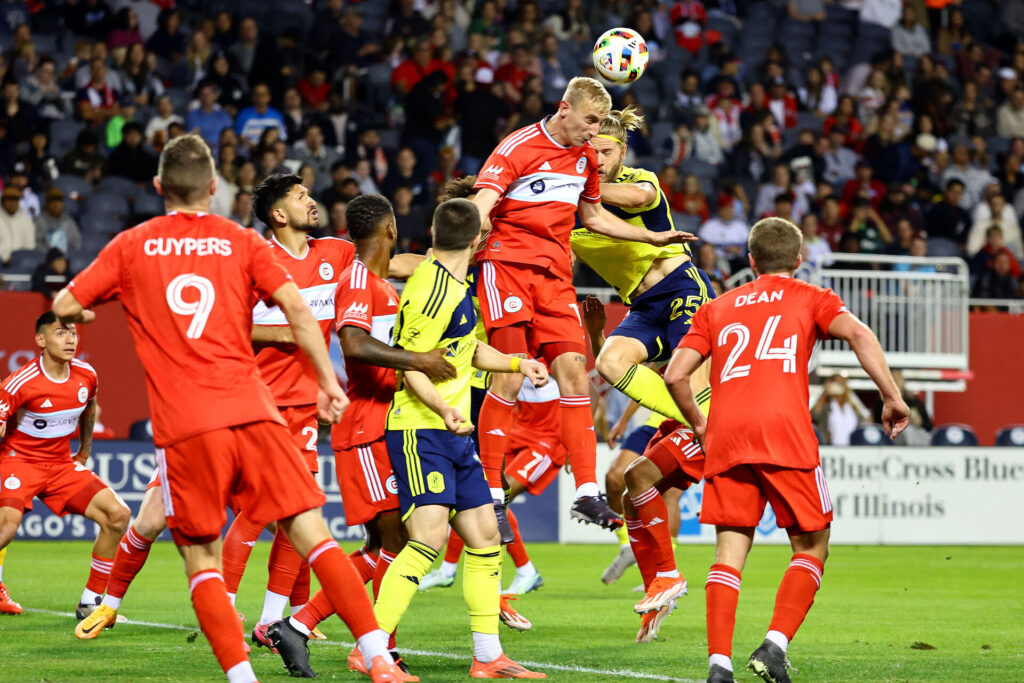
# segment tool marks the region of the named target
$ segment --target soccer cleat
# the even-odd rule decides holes
[[[96,597],[94,603],[80,603],[76,609],[76,618],[80,621],[84,619],[94,612],[100,605],[102,600],[100,597]]]
[[[513,543],[515,539],[514,533],[508,518],[507,507],[504,500],[493,500],[494,510],[500,535],[500,541],[502,545],[507,545]]]
[[[405,663],[404,659],[399,654],[397,650],[390,650],[389,653],[397,666],[405,673],[411,675],[408,665]]]
[[[547,679],[546,674],[529,670],[510,659],[504,653],[496,659],[487,663],[480,662],[474,657],[470,672],[471,678],[502,679]]]
[[[685,580],[681,578],[656,577],[651,583],[647,590],[644,598],[634,606],[634,611],[641,615],[647,612],[660,610],[663,606],[682,595],[687,593],[687,585]]]
[[[523,577],[517,573],[515,577],[504,593],[510,595],[523,595],[542,587],[544,584],[541,574],[537,573],[529,577]]]
[[[10,596],[7,589],[4,584],[0,581],[0,614],[7,614],[14,615],[21,614],[23,610],[19,603],[15,602]]]
[[[286,667],[292,677],[317,678],[316,674],[309,665],[308,639],[291,625],[288,620],[281,620],[269,625],[266,634],[276,652],[280,655]]]
[[[627,545],[619,547],[619,551],[612,563],[606,568],[601,577],[602,582],[607,585],[615,582],[622,576],[626,569],[636,564],[636,560],[631,546]]]
[[[606,529],[613,530],[623,526],[623,519],[609,507],[604,493],[596,496],[582,496],[576,499],[571,508],[571,518],[587,523],[594,524]]]
[[[791,679],[786,669],[792,668],[787,655],[779,646],[769,640],[765,640],[760,647],[753,652],[746,667],[765,681],[772,683],[791,683]]]
[[[455,583],[455,576],[447,576],[440,568],[429,572],[419,580],[418,591],[425,591],[435,587],[449,588]]]
[[[268,636],[268,630],[271,624],[257,624],[257,626],[253,629],[251,637],[251,642],[258,647],[266,647],[276,654],[278,654],[278,651]]]
[[[709,674],[707,679],[707,683],[734,683],[735,679],[732,671],[718,664],[715,664],[710,666]]]
[[[500,611],[499,616],[501,621],[508,627],[514,630],[521,631],[527,631],[532,629],[532,623],[516,611],[510,604],[510,600],[517,600],[518,596],[507,594],[500,595]]]
[[[641,615],[642,621],[641,627],[636,637],[636,642],[641,643],[651,642],[657,638],[662,621],[673,612],[676,606],[676,601],[672,600],[660,609],[656,611],[647,612]]]
[[[326,635],[322,633],[319,629],[314,627],[311,631],[309,638],[309,640],[326,640],[328,639]]]
[[[420,679],[403,671],[397,663],[388,663],[383,656],[377,656],[372,660],[371,667],[369,674],[373,683],[418,683]]]
[[[75,634],[78,639],[95,639],[105,628],[113,628],[117,621],[117,610],[102,604],[78,624],[75,629]]]

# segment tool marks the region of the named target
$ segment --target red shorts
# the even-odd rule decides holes
[[[55,514],[63,516],[69,513],[83,514],[96,493],[107,488],[107,484],[86,467],[71,458],[57,460],[4,456],[0,456],[0,507],[9,507],[26,512],[32,509],[32,498],[37,497]]]
[[[552,452],[541,448],[522,447],[512,449],[506,468],[506,476],[519,482],[532,495],[540,495],[556,478],[559,472],[566,462],[567,453],[562,443],[558,442]]]
[[[309,471],[315,473],[319,471],[318,463],[317,442],[319,433],[318,412],[316,404],[296,406],[278,406],[278,410],[285,421],[296,443],[304,457]]]
[[[488,337],[497,349],[506,353],[525,353],[532,357],[543,357],[549,364],[557,356],[567,352],[585,353],[585,339],[575,289],[571,282],[551,275],[547,270],[536,266],[495,261],[484,261],[481,266],[477,293]],[[522,340],[500,335],[494,338],[494,331],[517,325],[524,335]]]
[[[349,526],[364,524],[372,520],[382,513],[400,508],[397,481],[393,472],[385,441],[381,439],[369,444],[343,450],[335,450],[336,466],[346,521]]]
[[[703,452],[698,443],[694,440],[692,430],[673,420],[665,420],[642,455],[658,467],[663,477],[657,488],[662,492],[673,487],[683,490],[701,480],[705,461]]]
[[[803,532],[811,532],[828,528],[833,518],[831,500],[821,467],[801,470],[764,464],[747,464],[737,466],[705,480],[700,517],[700,523],[724,526],[755,527],[760,523],[766,503],[770,503],[775,514],[778,527]]]
[[[259,527],[322,506],[326,500],[286,428],[273,421],[262,421],[213,430],[155,450],[167,523],[177,545],[204,544],[217,539],[226,521],[225,509],[230,500]]]

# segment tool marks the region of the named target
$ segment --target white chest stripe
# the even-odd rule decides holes
[[[77,429],[79,418],[85,408],[84,404],[83,406],[69,410],[41,413],[26,410],[17,427],[18,431],[37,438],[59,438],[71,434]]]
[[[529,202],[560,202],[570,204],[574,206],[578,205],[580,197],[584,190],[586,177],[564,174],[545,172],[532,174],[522,177],[511,183],[506,193],[506,198]]]
[[[311,310],[314,316],[318,321],[333,320],[335,315],[334,306],[334,295],[336,288],[336,283],[328,283],[299,290],[302,297]],[[287,325],[288,321],[279,307],[275,305],[269,307],[261,300],[253,309],[253,323],[260,325]]]
[[[391,315],[373,316],[371,326],[371,336],[375,339],[385,344],[391,345],[393,340],[393,332],[397,315],[395,314],[389,314]]]

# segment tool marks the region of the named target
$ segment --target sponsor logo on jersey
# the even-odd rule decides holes
[[[509,296],[504,303],[504,308],[507,313],[515,313],[522,309],[522,300],[516,296]]]
[[[52,403],[50,399],[48,397],[41,405],[40,407],[43,408],[52,407]]]
[[[318,271],[321,278],[326,281],[331,281],[334,275],[334,271],[333,267],[330,263],[325,261],[320,264]]]
[[[394,474],[392,474],[386,479],[385,483],[385,487],[388,492],[394,495],[398,495],[398,489],[397,480]]]
[[[542,171],[547,170],[552,170],[552,168],[549,162],[545,161],[539,168],[538,170]]]
[[[0,401],[0,418],[6,416],[10,409],[10,404],[6,402]]]
[[[89,393],[87,387],[83,386],[79,388],[77,393],[77,397],[80,403],[84,403],[87,401]]]
[[[38,419],[33,420],[33,425],[36,429],[41,430],[47,428],[47,421],[41,418],[36,418]]]
[[[504,170],[502,166],[500,166],[493,164],[482,170],[480,177],[491,177],[496,178],[500,176]]]
[[[581,156],[578,160],[576,164],[576,173],[582,174],[585,169],[587,164],[585,156]]]
[[[535,194],[541,194],[545,189],[545,185],[544,180],[538,179],[530,183],[530,190]]]
[[[184,256],[196,255],[200,256],[211,255],[229,256],[232,252],[230,240],[212,237],[204,238],[195,238],[191,237],[181,238],[150,238],[144,242],[144,253],[148,256],[186,255]]]
[[[368,305],[355,302],[349,306],[344,315],[344,317],[359,318],[365,320],[368,318]]]
[[[3,483],[3,488],[10,490],[15,490],[20,488],[21,484],[20,480],[14,475],[10,475]]]

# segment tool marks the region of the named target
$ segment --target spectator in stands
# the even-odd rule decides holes
[[[887,226],[895,226],[901,220],[908,220],[914,233],[924,229],[924,221],[919,211],[910,203],[904,186],[898,183],[891,183],[886,194],[878,206],[879,214]]]
[[[325,61],[334,46],[340,39],[338,35],[344,12],[344,0],[326,0],[314,14],[307,40],[313,58],[320,62]]]
[[[972,292],[972,298],[993,299],[1011,299],[1020,298],[1020,283],[1012,274],[1012,254],[1007,251],[999,251],[994,254],[989,265],[979,276]]]
[[[111,29],[106,38],[107,47],[111,52],[122,49],[134,44],[142,44],[144,40],[139,27],[138,16],[130,6],[125,6],[119,9],[113,19]]]
[[[754,209],[754,215],[761,217],[773,214],[775,210],[776,197],[781,193],[788,193],[793,195],[793,220],[798,221],[809,210],[807,195],[813,195],[814,191],[813,184],[806,183],[802,186],[793,185],[791,177],[791,173],[787,165],[783,163],[777,163],[772,170],[771,182],[765,183],[759,187]]]
[[[772,79],[769,90],[767,104],[769,109],[784,130],[788,130],[796,127],[798,122],[798,101],[787,85],[784,76],[778,75]]]
[[[554,32],[559,41],[566,42],[571,41],[584,42],[593,38],[591,30],[583,0],[568,0],[563,11],[550,15],[543,24]]]
[[[345,213],[348,203],[343,201],[338,201],[330,205],[329,214],[329,223],[328,234],[338,238],[349,239]]]
[[[743,136],[740,142],[734,149],[730,159],[730,173],[735,176],[749,178],[756,183],[762,182],[768,177],[768,170],[771,166],[781,155],[781,144],[772,142],[765,134],[764,127],[759,123],[754,123],[744,129]]]
[[[805,261],[812,265],[819,265],[833,252],[827,240],[818,234],[819,220],[815,214],[809,213],[802,217],[800,224],[801,231],[803,235],[804,255]]]
[[[30,139],[30,147],[28,152],[20,158],[26,164],[31,186],[41,189],[48,186],[60,176],[59,164],[48,149],[49,140],[45,129],[41,128],[34,131]]]
[[[25,210],[20,207],[21,191],[14,187],[5,187],[0,196],[0,263],[7,264],[13,251],[35,249],[35,228],[31,217]]]
[[[701,189],[699,178],[693,174],[687,174],[683,179],[681,194],[681,213],[695,218],[694,225],[699,226],[708,220],[709,212],[706,198]]]
[[[997,109],[997,134],[1002,137],[1024,137],[1024,87],[1016,87],[1005,102]]]
[[[8,76],[3,82],[2,91],[0,91],[0,125],[6,129],[7,140],[23,148],[27,144],[32,132],[37,126],[39,121],[35,107],[21,97],[19,82],[12,76]]]
[[[472,80],[465,84],[464,88],[455,101],[454,109],[458,117],[461,130],[462,148],[460,167],[466,174],[474,174],[478,173],[485,159],[497,145],[498,137],[496,122],[509,114],[509,108],[503,99],[493,93],[492,86],[494,79],[493,71],[488,67],[481,67],[476,69]]]
[[[22,96],[36,109],[37,115],[47,122],[65,120],[70,116],[71,112],[68,101],[62,96],[60,86],[57,79],[57,68],[53,59],[47,55],[39,59],[34,72],[26,78],[22,90]]]
[[[395,158],[395,163],[385,178],[382,187],[383,193],[390,198],[394,199],[394,191],[401,185],[407,186],[412,192],[412,203],[423,206],[431,200],[429,189],[426,180],[426,174],[421,170],[415,153],[410,147],[402,147]]]
[[[700,227],[699,236],[703,242],[713,245],[719,258],[728,261],[741,258],[746,254],[747,240],[749,233],[749,225],[744,221],[735,215],[733,197],[724,193],[719,195],[716,203],[717,213]]]
[[[41,204],[39,196],[35,192],[29,183],[28,166],[24,161],[20,160],[13,165],[11,173],[8,178],[7,187],[11,187],[17,189],[21,194],[21,198],[19,202],[20,207],[28,213],[33,220],[38,216],[41,210]]]
[[[230,219],[235,222],[244,227],[254,227],[256,220],[253,212],[252,201],[252,192],[245,189],[240,189],[236,195]]]
[[[984,272],[993,268],[995,256],[1004,252],[1009,255],[1010,267],[1009,272],[1011,276],[1016,279],[1020,278],[1022,271],[1019,261],[1013,253],[1006,247],[1003,230],[998,223],[991,223],[985,233],[985,244],[973,257],[970,263],[972,274],[977,278]]]
[[[706,29],[707,15],[703,3],[698,0],[677,0],[672,6],[670,12],[670,19],[675,29],[675,37],[677,45],[687,50],[695,57],[704,45],[713,45],[721,40],[722,36],[718,31]]]
[[[145,140],[156,149],[161,149],[170,139],[166,129],[173,123],[179,123],[184,125],[185,121],[174,110],[174,101],[167,95],[163,95],[156,101],[156,115],[146,123]]]
[[[743,132],[740,123],[741,110],[738,100],[730,94],[724,94],[713,97],[711,112],[716,124],[722,143],[723,150],[728,153],[742,140]],[[722,81],[728,85],[729,81]]]
[[[259,143],[260,137],[267,128],[277,128],[281,139],[287,140],[287,132],[282,114],[276,109],[270,106],[271,94],[269,87],[264,83],[257,83],[252,90],[252,105],[239,112],[235,122],[235,128],[239,138],[252,149]]]
[[[834,86],[827,82],[821,69],[818,65],[813,64],[808,67],[803,86],[797,90],[801,106],[808,111],[823,119],[835,110],[838,100],[838,94]]]
[[[855,176],[844,184],[842,195],[842,202],[844,207],[848,212],[852,207],[855,198],[867,198],[873,208],[877,208],[887,192],[884,184],[873,177],[874,172],[871,164],[866,161],[858,161],[855,166]]]
[[[301,96],[296,88],[291,87],[286,89],[282,97],[282,115],[285,122],[286,134],[285,138],[296,143],[300,141],[307,126],[311,121],[304,110]]]
[[[845,145],[846,136],[841,130],[833,129],[828,134],[828,150],[824,153],[825,168],[822,177],[834,187],[844,187],[846,183],[853,180],[856,174],[857,154],[851,149]]]
[[[372,194],[381,193],[371,166],[371,162],[367,159],[359,159],[356,163],[353,170],[353,178],[358,185],[359,192],[362,194]]]
[[[695,258],[695,262],[698,267],[711,278],[716,278],[722,280],[728,279],[729,274],[729,267],[728,262],[721,258],[718,254],[715,246],[709,242],[702,242],[696,251]]]
[[[90,79],[87,85],[76,93],[77,110],[80,118],[90,125],[95,126],[103,125],[119,112],[118,93],[107,84],[107,68],[104,62],[100,60],[93,60],[89,67]]]
[[[380,136],[375,128],[370,127],[363,130],[359,133],[356,144],[346,151],[346,165],[354,169],[359,160],[365,160],[369,161],[369,175],[375,183],[381,181],[387,174],[389,165],[386,153],[380,145]]]
[[[197,87],[202,87],[207,84],[213,84],[220,94],[218,102],[230,116],[235,117],[246,102],[248,91],[248,86],[244,79],[231,71],[230,61],[226,52],[220,51],[212,56],[206,74]]]
[[[827,117],[823,125],[823,131],[828,134],[835,129],[843,135],[843,144],[857,150],[863,135],[863,126],[855,115],[856,104],[854,98],[849,95],[843,95],[839,99],[836,109],[833,114]]]
[[[819,219],[818,232],[827,240],[832,251],[840,251],[840,242],[845,232],[845,226],[842,220],[839,198],[834,195],[828,195],[822,201],[822,210]]]
[[[391,85],[395,92],[401,97],[408,95],[423,78],[437,71],[441,71],[450,76],[454,76],[454,71],[451,65],[433,57],[431,46],[428,40],[424,38],[414,42],[410,52],[410,57],[398,65],[391,74]]]
[[[157,157],[143,146],[143,131],[141,126],[135,122],[128,122],[124,127],[122,132],[123,138],[122,143],[112,151],[109,160],[109,175],[124,177],[140,184],[149,183],[156,174],[157,170]]]
[[[423,205],[414,205],[413,200],[414,194],[412,188],[406,185],[398,185],[393,192],[393,199],[399,250],[404,252],[423,253],[430,247],[429,222],[429,214]]]
[[[389,37],[395,37],[404,41],[422,36],[430,31],[430,25],[416,8],[414,0],[397,0],[397,11],[391,12],[384,28],[384,34]]]
[[[972,210],[972,226],[968,234],[965,250],[968,255],[975,255],[988,241],[988,232],[993,224],[1001,228],[1000,236],[1004,243],[1012,252],[1024,256],[1024,242],[1016,211],[1007,202],[998,183],[992,183],[985,188],[983,201],[978,203]]]
[[[896,221],[887,225],[894,225],[894,234],[893,239],[885,248],[884,253],[896,256],[906,256],[911,255],[913,242],[914,238],[918,233],[907,218],[900,218]]]
[[[961,97],[956,100],[950,115],[950,123],[952,132],[957,135],[966,136],[980,135],[987,138],[992,135],[994,128],[993,112],[980,100],[978,86],[972,81],[966,81]]]
[[[850,389],[845,376],[838,373],[824,383],[823,390],[811,411],[813,421],[820,431],[827,436],[827,443],[836,446],[850,446],[850,437],[860,422],[868,421],[868,413],[865,407]]]
[[[686,70],[680,77],[680,85],[670,105],[667,118],[677,124],[691,121],[694,111],[704,104],[704,97],[700,90],[700,79],[698,74],[691,70]]]
[[[297,84],[296,87],[305,105],[322,114],[329,110],[328,98],[332,88],[328,82],[325,68],[319,64],[312,64]]]
[[[210,147],[214,155],[218,156],[218,149],[221,132],[226,128],[231,128],[233,123],[231,118],[217,102],[220,94],[215,85],[210,82],[205,82],[197,89],[199,106],[189,111],[185,124],[187,129],[198,133]]]
[[[465,174],[457,168],[457,156],[454,148],[446,145],[439,150],[436,165],[429,177],[429,182],[432,198],[436,196],[438,192],[448,181],[463,177]]]
[[[74,149],[65,156],[62,162],[62,172],[79,176],[90,182],[95,182],[102,176],[106,162],[103,156],[99,153],[98,148],[99,141],[97,136],[91,129],[85,128],[78,133]]]
[[[679,187],[679,170],[674,166],[670,165],[666,165],[661,168],[658,174],[660,188],[664,194],[672,211],[681,212],[685,211],[685,195]]]
[[[969,210],[975,206],[981,199],[985,188],[993,179],[987,170],[972,162],[968,148],[963,144],[957,144],[952,148],[951,163],[942,174],[941,181],[944,185],[954,178],[963,182],[964,188],[960,202],[962,208]]]
[[[860,121],[869,122],[879,111],[890,97],[890,86],[885,73],[879,69],[871,71],[865,84],[858,93],[858,113]]]
[[[35,248],[41,252],[51,248],[57,248],[66,253],[70,251],[78,251],[81,247],[81,234],[76,221],[65,210],[65,200],[63,192],[58,187],[51,187],[45,194],[44,209],[35,221]]]
[[[146,45],[147,49],[162,58],[173,64],[186,52],[186,38],[181,29],[181,20],[180,13],[175,9],[169,7],[161,10],[158,16],[157,22],[158,28],[149,38]]]
[[[574,70],[571,64],[564,62],[559,53],[559,42],[555,34],[549,32],[543,39],[541,46],[541,74],[544,87],[543,96],[545,105],[550,107],[559,101]]]
[[[711,117],[708,108],[701,104],[694,112],[694,122],[689,145],[689,155],[710,164],[717,166],[723,163],[725,159],[721,137],[717,128],[717,120]]]
[[[319,125],[311,124],[306,130],[302,139],[294,146],[294,158],[302,164],[311,166],[316,174],[317,181],[316,186],[310,189],[315,195],[329,188],[332,183],[331,170],[339,160],[338,154],[323,144],[323,135]]]
[[[147,107],[158,100],[165,93],[165,87],[153,70],[156,59],[152,53],[147,54],[142,44],[138,43],[129,46],[120,68],[122,96],[126,95],[132,98],[136,105],[140,107]]]
[[[240,191],[246,191],[252,193],[258,183],[258,170],[256,164],[251,161],[247,160],[239,164],[238,173],[234,182]]]
[[[351,178],[351,170],[343,160],[334,161],[329,170],[330,185],[320,193],[319,198],[326,206],[331,207],[337,201],[342,201],[346,198],[343,189],[343,183],[347,180]]]
[[[413,149],[416,155],[421,161],[421,170],[427,173],[431,171],[444,136],[455,122],[446,106],[445,99],[448,78],[444,71],[435,71],[424,78],[413,88],[407,99],[407,110],[416,114],[406,118],[403,143]]]
[[[87,36],[95,40],[104,40],[108,34],[113,17],[113,12],[105,0],[83,0],[77,3],[68,3],[63,12],[66,26],[75,34]]]
[[[509,104],[514,106],[523,100],[523,87],[527,79],[531,76],[538,76],[542,73],[535,57],[529,47],[524,44],[512,45],[510,52],[510,59],[500,66],[495,73],[495,80],[504,85],[504,95]]]
[[[971,224],[970,216],[961,204],[965,183],[955,178],[948,181],[945,185],[942,200],[935,204],[925,217],[926,227],[929,237],[948,239],[964,247]]]
[[[860,244],[859,253],[881,253],[886,245],[892,242],[892,235],[888,227],[872,205],[870,197],[857,196],[852,200],[848,225],[848,232],[857,236]]]
[[[41,293],[52,298],[75,276],[70,270],[68,260],[64,252],[60,248],[52,247],[47,251],[44,261],[34,268],[31,278],[31,291]]]
[[[927,31],[916,19],[914,8],[910,3],[903,5],[902,13],[899,23],[891,29],[892,47],[904,57],[919,58],[924,55],[931,53],[931,41]]]
[[[914,167],[911,148],[906,139],[910,129],[900,130],[902,126],[897,113],[893,109],[894,102],[889,104],[884,111],[873,117],[866,130],[867,137],[863,147],[863,157],[874,169],[874,177],[883,182],[890,183],[909,179]]]

